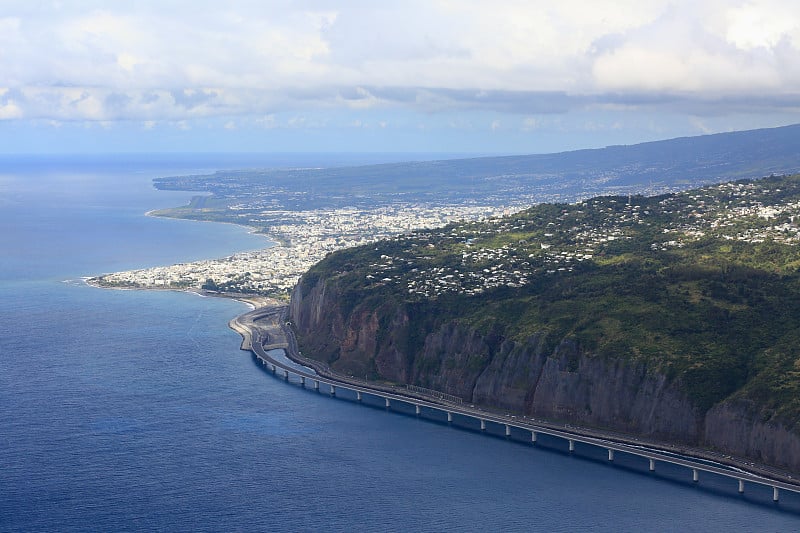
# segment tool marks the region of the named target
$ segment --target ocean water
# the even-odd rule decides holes
[[[656,473],[647,473],[647,463],[620,454],[608,465],[603,451],[579,447],[571,456],[563,442],[543,440],[536,446],[383,409],[375,401],[360,406],[342,394],[335,399],[277,378],[259,369],[226,322],[247,308],[238,302],[183,293],[102,290],[83,285],[79,278],[103,272],[220,256],[266,245],[266,240],[233,226],[158,219],[142,216],[148,209],[183,204],[191,194],[154,191],[149,181],[156,176],[205,171],[218,167],[326,164],[325,156],[286,155],[278,158],[190,156],[46,159],[0,157],[0,531],[498,531],[791,531],[800,528],[800,497],[783,492],[780,504],[771,502],[771,491],[748,485],[745,495],[738,495],[733,481],[705,476],[695,485],[688,471],[659,464]]]

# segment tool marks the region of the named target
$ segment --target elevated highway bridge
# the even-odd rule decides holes
[[[650,471],[654,471],[658,462],[682,466],[690,471],[693,482],[699,482],[701,471],[729,478],[738,483],[738,491],[743,494],[746,482],[771,487],[774,501],[778,502],[781,490],[800,493],[800,485],[707,460],[673,453],[537,423],[536,421],[487,412],[476,407],[438,397],[428,397],[422,392],[377,384],[336,375],[323,363],[306,359],[300,355],[293,332],[286,324],[286,306],[257,308],[232,320],[229,325],[243,336],[242,349],[251,351],[260,365],[275,374],[282,373],[285,380],[298,379],[303,387],[312,384],[316,391],[323,387],[332,395],[336,395],[337,389],[352,391],[360,402],[367,394],[380,399],[388,410],[395,403],[404,403],[413,407],[417,416],[435,412],[442,413],[451,424],[455,415],[476,420],[483,432],[489,424],[497,424],[507,437],[515,430],[529,433],[531,442],[535,444],[539,435],[547,435],[563,440],[569,451],[574,452],[576,442],[606,450],[608,461],[614,461],[615,453],[626,453],[646,460]],[[312,368],[302,369],[287,364],[271,356],[269,352],[276,349],[283,349],[290,360]]]

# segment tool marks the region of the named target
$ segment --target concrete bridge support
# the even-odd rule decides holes
[[[614,459],[614,450],[612,449],[608,449],[608,461],[613,461]]]
[[[697,469],[692,469],[693,478],[693,482],[698,482],[699,480],[699,473]]]
[[[570,452],[574,452],[575,446],[575,441],[570,439],[568,442],[569,442],[569,450]]]
[[[453,416],[451,412],[447,412],[447,421],[448,423],[452,423],[453,419]]]
[[[649,470],[652,471],[650,472],[655,471],[655,460],[653,459],[649,459]]]
[[[778,502],[779,500],[779,491],[778,487],[773,487],[773,500],[774,502]]]
[[[385,405],[386,409],[389,409],[390,407],[390,402],[389,398],[385,398]]]
[[[301,384],[304,388],[305,386],[305,377],[303,376],[301,376]]]
[[[505,427],[505,435],[506,437],[510,437],[511,435],[511,429],[510,425],[506,424]]]
[[[314,389],[318,391],[319,391],[319,387],[320,383],[318,380],[314,380]]]
[[[537,440],[537,434],[535,431],[531,431],[531,442],[534,444],[536,444]]]
[[[335,396],[336,392],[336,390],[335,386],[331,384],[330,387],[330,394],[331,396]]]
[[[358,391],[357,390],[356,396],[357,394],[357,401],[361,402],[362,400],[362,392]]]
[[[480,427],[481,431],[485,431],[486,429],[486,421],[483,419],[481,419],[480,422]]]
[[[284,369],[284,380],[288,381],[289,377],[289,371]]]
[[[415,404],[415,412],[416,416],[420,416],[421,412],[421,406],[417,404]]]
[[[744,481],[740,479],[739,481],[738,479],[738,492],[741,493],[739,494],[744,493]]]

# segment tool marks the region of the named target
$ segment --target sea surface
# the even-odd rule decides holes
[[[85,285],[80,278],[105,272],[222,256],[269,245],[265,239],[234,226],[144,217],[150,209],[184,204],[192,194],[155,191],[152,177],[240,167],[305,166],[388,160],[393,156],[286,155],[279,156],[23,157],[0,156],[0,531],[769,531],[791,531],[800,529],[800,497],[784,492],[779,504],[771,502],[771,490],[748,485],[744,496],[737,494],[735,482],[706,475],[695,485],[688,470],[659,464],[655,473],[648,472],[646,461],[620,455],[609,465],[601,451],[579,447],[571,456],[563,442],[542,440],[539,445],[501,438],[497,427],[486,434],[383,409],[377,402],[363,406],[341,395],[335,399],[272,376],[257,367],[249,353],[239,350],[240,337],[226,326],[230,318],[248,309],[242,303],[185,293],[102,290]]]

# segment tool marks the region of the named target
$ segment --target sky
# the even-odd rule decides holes
[[[800,123],[800,3],[795,0],[545,0],[349,0],[238,0],[216,1],[138,0],[134,2],[0,0],[0,153],[206,152],[374,152],[541,153]]]

